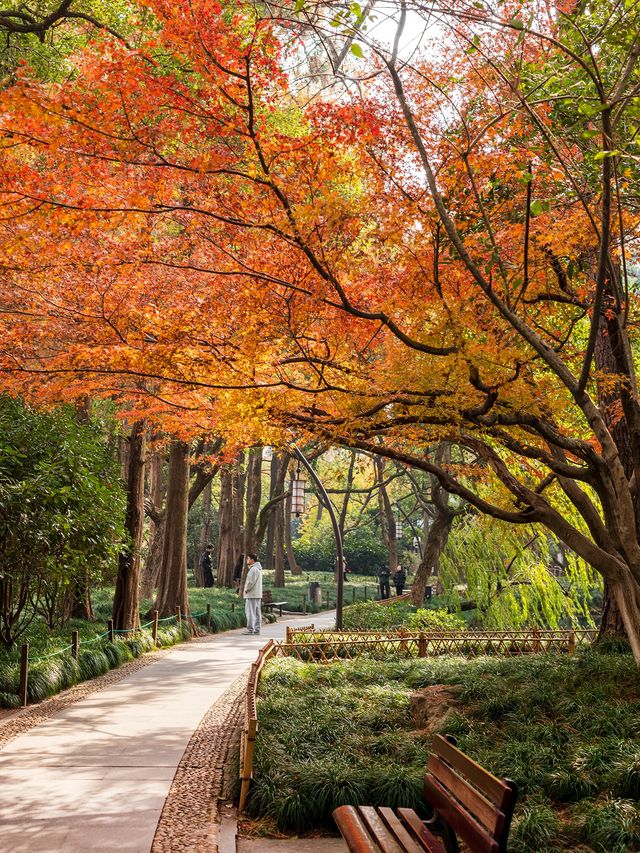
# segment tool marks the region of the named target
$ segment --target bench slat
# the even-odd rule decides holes
[[[491,835],[499,834],[504,823],[504,815],[493,803],[488,801],[483,795],[436,755],[432,753],[429,757],[427,768],[430,773],[441,783],[443,787],[451,792],[457,800],[477,818]]]
[[[432,776],[428,775],[425,779],[425,795],[427,800],[437,809],[438,813],[451,827],[458,836],[466,842],[474,853],[499,853],[499,843],[484,828],[476,819],[451,797],[443,786]]]
[[[506,784],[475,762],[442,736],[438,735],[434,737],[431,749],[431,753],[436,753],[455,769],[468,778],[488,799],[492,800],[499,808],[503,807],[505,801],[511,794],[511,790]]]
[[[333,812],[333,817],[351,853],[380,853],[380,849],[372,840],[355,807],[351,806],[342,806],[337,808]]]
[[[378,844],[385,853],[404,853],[402,848],[379,815],[374,807],[370,806],[359,806],[358,811],[367,828]]]
[[[414,810],[407,808],[398,808],[397,813],[402,821],[412,832],[414,836],[428,853],[447,853],[446,849],[442,841],[435,836],[427,829],[420,818]]]
[[[418,843],[412,835],[405,828],[392,809],[388,807],[381,807],[377,810],[395,837],[400,841],[403,850],[407,853],[424,853],[425,849],[423,845]]]

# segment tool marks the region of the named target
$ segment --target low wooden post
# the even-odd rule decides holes
[[[206,609],[206,613],[207,631],[211,633],[211,604],[207,603]],[[235,605],[232,601],[232,612],[235,606]]]
[[[182,626],[182,612],[181,607],[179,604],[176,608],[176,614],[177,624],[180,632],[181,634]]]
[[[574,629],[570,629],[568,637],[568,653],[572,654],[575,653],[576,646],[575,633]]]
[[[73,658],[77,660],[79,652],[79,633],[76,629],[72,631],[71,643],[72,649],[71,653]]]
[[[108,628],[108,636],[109,642],[113,643],[114,641],[114,623],[112,619],[109,619],[107,624]]]
[[[427,646],[426,639],[424,632],[420,632],[418,642],[418,656],[422,658],[426,657],[426,650]]]
[[[536,653],[541,651],[540,631],[536,626],[533,630],[533,652]]]
[[[356,590],[355,585],[352,590],[352,603],[355,603],[356,599]]]
[[[289,625],[287,625],[286,628],[286,643],[289,644],[291,643],[291,629]]]
[[[330,593],[331,592],[327,591],[326,605],[326,609],[330,609]]]
[[[21,707],[26,707],[27,703],[28,683],[29,653],[29,643],[23,643],[21,649],[20,675],[19,692]]]
[[[231,609],[233,613],[235,610],[236,603],[234,602],[231,603]]]
[[[307,611],[307,597],[306,593],[303,593],[302,613],[306,615]]]
[[[155,608],[152,615],[153,620],[152,629],[152,636],[154,644],[158,646],[158,631],[159,615],[159,611]]]
[[[366,603],[367,599],[367,587],[368,586],[364,585],[364,600]]]
[[[406,638],[408,633],[406,629],[403,627],[399,629],[399,634],[402,639],[400,645],[402,652],[408,656],[409,650],[408,642]]]

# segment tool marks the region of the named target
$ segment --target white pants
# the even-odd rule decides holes
[[[261,625],[261,598],[245,598],[245,610],[247,625],[247,630],[251,631],[254,633],[259,633]]]

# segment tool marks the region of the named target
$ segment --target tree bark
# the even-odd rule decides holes
[[[389,565],[392,572],[396,571],[398,564],[398,555],[394,514],[384,481],[384,476],[385,460],[379,456],[374,456],[374,463],[378,488],[378,495],[381,525],[383,541],[389,553]]]
[[[275,512],[272,512],[268,518],[266,543],[265,558],[265,568],[270,569],[274,568],[275,529],[276,519]],[[279,493],[277,483],[280,466],[280,460],[275,450],[272,454],[270,469],[269,504]]]
[[[187,574],[187,528],[189,501],[190,447],[186,442],[173,441],[170,449],[165,532],[163,553],[156,607],[162,617],[172,615],[176,612],[176,608],[180,606],[184,614],[188,613]]]
[[[149,526],[149,539],[146,559],[141,572],[140,593],[140,598],[150,598],[157,585],[162,561],[165,524],[164,504],[166,487],[164,474],[165,462],[165,454],[155,451],[150,458],[148,483],[149,493],[149,499],[153,508],[153,514],[150,519]]]
[[[455,515],[454,511],[445,506],[437,506],[425,537],[422,559],[419,564],[412,584],[411,599],[414,606],[419,607],[423,605],[425,591],[429,577],[434,574],[438,566],[440,556],[445,548]]]
[[[284,532],[285,512],[284,512],[286,500],[278,502],[275,510],[274,539],[274,586],[282,589],[285,585],[284,556],[284,544],[285,536]]]
[[[601,380],[597,381],[598,397],[598,404],[617,448],[626,477],[631,481],[634,471],[634,451],[627,421],[618,411],[621,405],[620,389],[612,385],[610,378],[608,383]],[[617,327],[618,317],[608,319],[605,314],[601,315],[594,355],[595,365],[601,376],[618,376],[624,368],[622,353],[616,353]],[[627,634],[615,594],[611,585],[605,580],[603,590],[602,614],[597,643],[603,639],[615,637],[619,639],[626,638]]]
[[[234,566],[232,533],[233,477],[230,464],[224,464],[220,471],[219,531],[217,558],[217,574],[216,583],[218,587],[231,586]]]
[[[74,582],[73,599],[71,604],[70,617],[86,621],[94,621],[94,615],[91,597],[91,585],[88,575],[82,579],[78,579]]]
[[[224,586],[233,587],[233,573],[238,559],[242,551],[244,540],[245,518],[244,506],[245,502],[246,477],[244,469],[244,453],[240,452],[233,467],[232,474],[232,512],[231,523],[232,527],[231,536],[232,561],[231,572]]]
[[[246,488],[246,508],[243,551],[245,555],[257,552],[257,523],[261,500],[262,480],[262,457],[263,449],[261,445],[250,449],[248,458]]]
[[[129,440],[127,490],[127,502],[125,524],[130,540],[127,547],[120,552],[112,615],[115,630],[136,629],[139,625],[139,603],[140,557],[144,519],[144,468],[145,462],[146,428],[144,421],[137,421],[132,428]]]
[[[199,540],[199,550],[196,556],[194,568],[194,575],[196,579],[196,586],[203,587],[204,583],[203,571],[200,562],[200,557],[204,552],[209,542],[211,522],[211,480],[205,487],[202,493],[202,523]]]

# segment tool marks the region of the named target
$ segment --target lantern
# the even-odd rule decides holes
[[[305,510],[305,480],[302,476],[299,468],[295,475],[291,480],[291,510],[298,518]]]

